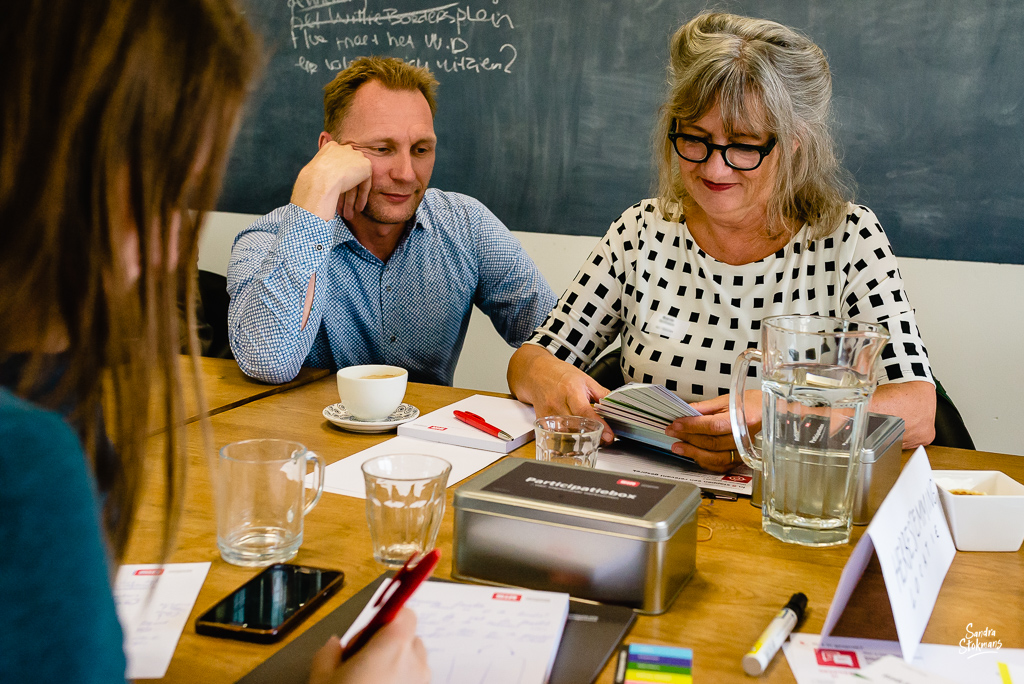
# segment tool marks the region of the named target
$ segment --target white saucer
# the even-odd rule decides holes
[[[403,403],[388,417],[380,421],[366,421],[357,419],[351,416],[342,403],[336,403],[325,408],[322,413],[325,418],[335,425],[348,431],[360,433],[380,433],[394,430],[400,425],[416,419],[420,414],[419,409],[409,404]]]

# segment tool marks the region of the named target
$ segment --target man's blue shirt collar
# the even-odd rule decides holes
[[[334,246],[341,245],[351,241],[358,241],[345,220],[340,213],[336,213],[334,219]],[[415,213],[413,219],[411,219],[413,229],[427,230],[433,228],[429,212],[426,207],[426,203],[422,199]],[[427,196],[425,191],[424,198]]]

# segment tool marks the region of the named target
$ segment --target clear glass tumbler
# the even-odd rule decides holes
[[[548,416],[535,421],[536,460],[590,468],[595,465],[603,429],[603,425],[598,420],[575,416]]]
[[[376,561],[385,565],[395,567],[403,565],[414,553],[427,552],[434,548],[444,511],[447,482],[452,465],[444,459],[422,454],[406,453],[379,456],[365,462],[362,466],[366,489],[366,513]]]
[[[318,502],[323,492],[325,463],[323,458],[309,451],[301,444],[285,440],[255,439],[229,444],[221,449],[216,480],[217,542],[222,558],[229,563],[244,566],[263,566],[286,561],[294,557],[303,541],[303,518]],[[305,483],[308,464],[313,461],[316,481],[311,494],[307,494]]]

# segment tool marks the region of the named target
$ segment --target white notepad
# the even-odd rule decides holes
[[[515,400],[483,395],[474,395],[419,417],[415,420],[399,426],[397,435],[506,454],[534,438],[535,411],[533,407]],[[453,415],[456,410],[474,413],[482,417],[486,422],[503,430],[514,438],[507,442],[460,421]]]
[[[480,682],[507,682],[517,684],[543,684],[548,683],[569,610],[569,594],[562,593],[429,581],[418,588],[407,604],[417,615],[417,633],[427,649],[433,684],[474,684]]]

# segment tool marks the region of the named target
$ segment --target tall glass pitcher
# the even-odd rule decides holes
[[[876,385],[876,361],[890,336],[881,325],[830,317],[793,315],[771,317],[763,319],[761,350],[749,349],[739,355],[731,379],[730,418],[737,449],[745,464],[762,472],[762,529],[781,540],[809,546],[832,546],[849,541],[854,490],[868,415],[867,407]],[[751,441],[742,399],[749,366],[754,359],[761,363],[762,417],[762,450],[758,450]]]

